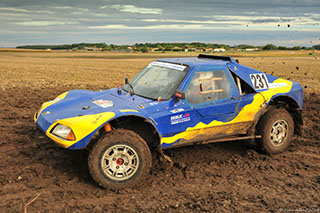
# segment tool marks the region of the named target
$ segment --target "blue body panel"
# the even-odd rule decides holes
[[[188,72],[183,81],[178,88],[185,92],[194,74],[199,71],[205,72],[207,70],[224,70],[231,84],[229,96],[221,100],[197,105],[192,105],[186,100],[175,101],[174,97],[167,101],[157,101],[135,95],[131,95],[124,91],[118,94],[118,89],[111,89],[100,91],[76,90],[69,91],[63,99],[45,108],[38,116],[36,123],[43,132],[47,132],[48,129],[54,122],[65,119],[107,112],[113,112],[115,116],[98,126],[89,134],[81,140],[67,148],[70,149],[79,149],[83,148],[88,144],[94,133],[110,120],[129,115],[142,117],[151,123],[155,128],[161,138],[174,136],[185,131],[189,128],[194,128],[201,123],[201,125],[208,125],[214,121],[219,122],[227,123],[231,121],[240,114],[243,108],[253,103],[256,94],[266,91],[268,89],[255,90],[256,93],[240,96],[238,88],[231,75],[230,71],[244,81],[254,89],[254,86],[250,74],[258,74],[262,72],[240,65],[233,61],[205,59],[196,57],[191,58],[179,58],[161,59],[157,61],[188,65]],[[296,82],[292,82],[292,87],[289,92],[280,93],[276,93],[269,99],[267,104],[276,97],[281,96],[287,96],[295,100],[298,106],[302,108],[303,99],[301,86]],[[94,103],[95,100],[104,100],[111,101],[114,105],[105,108]],[[265,74],[268,80],[271,84],[280,78],[271,75]],[[179,143],[180,139],[168,144],[162,143],[163,148]],[[49,110],[50,114],[44,114]]]

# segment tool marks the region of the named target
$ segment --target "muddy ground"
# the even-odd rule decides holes
[[[52,87],[48,85],[41,87],[27,86],[2,87],[0,105],[0,212],[23,212],[23,199],[25,203],[40,194],[38,198],[27,207],[28,212],[134,212],[140,211],[145,212],[196,212],[200,211],[239,212],[247,211],[252,212],[274,212],[294,210],[320,212],[320,94],[310,92],[305,94],[304,115],[304,126],[302,134],[294,137],[292,144],[285,153],[272,156],[260,153],[254,145],[243,141],[219,143],[197,146],[184,147],[164,151],[174,162],[174,167],[167,169],[156,165],[152,170],[147,184],[141,188],[116,191],[105,190],[99,187],[91,178],[87,168],[86,155],[79,151],[71,151],[60,148],[38,130],[33,122],[33,115],[39,108],[42,102],[52,99],[60,93],[70,88],[64,87]],[[86,85],[86,89],[98,89],[94,86]]]

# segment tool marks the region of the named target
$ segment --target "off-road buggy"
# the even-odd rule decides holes
[[[35,113],[34,120],[43,132],[60,146],[70,150],[87,148],[89,152],[88,162],[89,170],[94,180],[100,185],[106,188],[116,189],[133,186],[143,182],[148,174],[152,164],[152,153],[162,153],[162,149],[197,143],[200,144],[213,142],[250,139],[256,141],[263,151],[272,154],[284,151],[289,145],[294,133],[298,133],[302,124],[301,113],[303,98],[302,88],[299,83],[283,79],[243,66],[230,57],[203,55],[196,57],[160,59],[150,63],[134,78],[130,82],[126,79],[125,84],[121,87],[102,91],[72,90],[59,95],[56,99],[43,103],[39,111]]]

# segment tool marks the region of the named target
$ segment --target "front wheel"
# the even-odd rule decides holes
[[[152,159],[150,150],[147,144],[139,135],[132,131],[123,129],[116,129],[106,135],[94,145],[89,155],[88,165],[90,173],[94,180],[101,186],[105,188],[118,189],[136,186],[142,184],[148,175],[152,162],[151,164]]]
[[[294,131],[294,123],[292,118],[290,114],[284,109],[271,108],[267,113],[263,115],[257,127],[258,133],[263,137],[258,140],[258,144],[262,150],[270,154],[280,153],[287,149],[292,139]]]

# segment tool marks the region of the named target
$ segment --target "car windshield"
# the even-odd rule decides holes
[[[181,82],[186,74],[185,70],[187,66],[168,63],[155,61],[156,62],[152,62],[147,66],[136,76],[130,81],[130,85],[127,84],[122,87],[124,90],[132,92],[136,95],[157,100],[160,96],[162,100],[166,100],[170,99]]]

